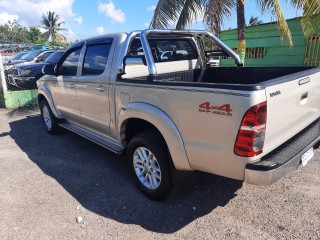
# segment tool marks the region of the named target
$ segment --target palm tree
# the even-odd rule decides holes
[[[50,12],[50,11],[45,15],[44,13],[42,16],[41,24],[39,27],[48,30],[41,35],[46,39],[50,40],[54,42],[57,41],[66,40],[66,37],[64,36],[60,33],[58,31],[64,30],[68,30],[66,29],[61,27],[65,22],[63,21],[59,22],[60,18],[59,15],[55,14],[55,12]]]
[[[259,25],[263,23],[263,21],[258,18],[260,17],[257,17],[251,16],[249,20],[249,22],[247,26],[250,26]]]
[[[320,4],[319,0],[291,0],[291,4],[296,8],[304,10],[303,11],[302,25],[305,35],[308,35],[315,31],[319,31],[320,25]]]
[[[236,10],[237,14],[238,44],[238,53],[242,61],[244,63],[246,47],[246,39],[245,34],[246,30],[245,17],[245,0],[173,0],[159,0],[154,13],[150,28],[166,28],[175,24],[175,28],[182,29],[187,25],[193,23],[195,19],[202,17],[206,25],[207,29],[218,35],[219,32],[224,19],[231,16],[231,11]],[[288,42],[290,46],[293,46],[292,37],[281,7],[280,0],[255,0],[256,3],[262,12],[268,12],[277,19],[278,28],[282,42]],[[292,0],[289,1],[294,8],[303,10],[303,15],[302,24],[306,34],[316,27],[320,26],[320,5],[317,0]]]

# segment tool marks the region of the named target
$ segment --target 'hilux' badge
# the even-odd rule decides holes
[[[299,85],[302,85],[310,82],[310,78],[306,78],[299,80]]]
[[[274,97],[281,94],[281,91],[278,91],[270,93],[270,97]]]

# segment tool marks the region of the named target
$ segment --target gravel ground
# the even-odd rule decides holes
[[[265,187],[256,187],[234,180],[198,172],[192,185],[182,191],[176,191],[165,202],[154,202],[147,199],[138,191],[132,182],[124,159],[87,140],[68,131],[64,131],[55,137],[45,133],[36,107],[28,107],[11,111],[0,109],[0,239],[115,239],[287,239],[320,239],[320,150],[315,151],[316,156],[304,168],[300,168],[271,186]]]

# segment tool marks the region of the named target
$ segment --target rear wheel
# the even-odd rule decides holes
[[[140,190],[148,197],[156,201],[164,200],[170,193],[172,189],[172,182],[170,164],[170,157],[166,145],[160,136],[155,132],[150,131],[140,133],[134,136],[129,143],[127,151],[127,157],[130,162],[130,167],[134,178]]]
[[[47,101],[46,100],[42,100],[40,103],[40,107],[41,115],[44,125],[46,129],[50,134],[54,134],[58,132],[59,124],[58,126],[58,121],[53,114]]]

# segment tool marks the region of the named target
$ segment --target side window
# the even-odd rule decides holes
[[[54,52],[47,52],[43,54],[38,57],[39,58],[43,60],[45,60]]]
[[[61,66],[60,65],[59,73],[60,75],[69,76],[76,76],[77,74],[77,69],[81,51],[81,48],[77,49],[76,49],[69,53],[69,54],[65,59]]]
[[[82,75],[99,75],[103,73],[107,64],[108,55],[109,55],[112,43],[103,43],[105,44],[91,45],[87,46],[86,52],[83,64],[82,73]]]

